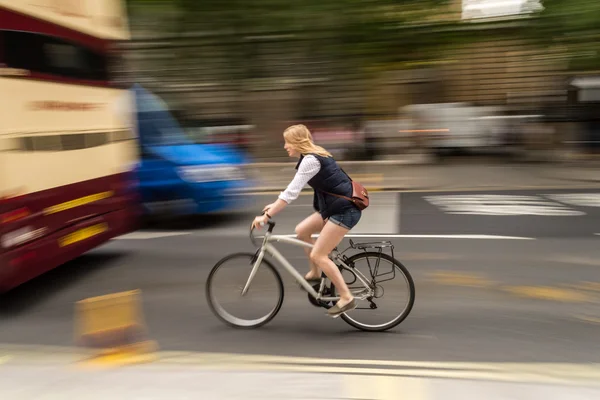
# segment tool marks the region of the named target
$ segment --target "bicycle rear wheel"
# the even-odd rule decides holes
[[[264,325],[274,318],[282,306],[284,295],[283,282],[278,272],[270,262],[263,259],[252,281],[246,294],[242,297],[242,291],[246,284],[255,261],[255,255],[250,253],[235,253],[224,258],[215,265],[208,276],[206,284],[206,297],[210,309],[220,320],[232,326],[240,328],[256,328]],[[253,308],[259,310],[247,312]]]
[[[386,254],[377,252],[357,253],[349,258],[347,264],[362,273],[367,279],[374,289],[374,297],[362,301],[357,299],[358,307],[348,313],[344,313],[340,316],[345,322],[358,329],[366,331],[383,331],[393,328],[406,319],[413,307],[415,299],[415,287],[413,279],[406,267],[397,260]],[[342,274],[351,291],[355,293],[364,288],[353,272],[343,269]],[[383,301],[384,297],[392,297],[391,301]],[[332,285],[331,289],[335,296],[336,288]]]

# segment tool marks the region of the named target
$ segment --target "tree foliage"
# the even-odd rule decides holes
[[[231,61],[247,63],[251,75],[260,76],[255,60],[257,47],[261,41],[277,41],[285,47],[287,42],[289,51],[300,51],[307,57],[324,55],[339,62],[338,67],[362,72],[374,66],[408,60],[417,53],[417,57],[428,57],[427,45],[437,45],[432,41],[425,41],[429,36],[416,33],[405,28],[416,26],[434,18],[447,16],[446,7],[452,0],[296,0],[292,1],[274,0],[173,0],[169,2],[158,0],[129,0],[133,14],[152,7],[168,7],[177,14],[174,24],[176,33],[183,36],[192,34],[221,35],[236,43],[238,59]],[[292,48],[299,45],[302,49]]]
[[[571,69],[582,70],[596,69],[600,68],[600,56],[598,52],[598,44],[600,39],[600,3],[596,0],[544,0],[542,4],[544,8],[535,18],[529,31],[531,36],[539,43],[546,46],[553,46],[564,50]]]

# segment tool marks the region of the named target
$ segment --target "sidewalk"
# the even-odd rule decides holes
[[[152,363],[120,367],[95,367],[77,364],[82,359],[75,354],[64,353],[50,354],[30,352],[25,354],[0,357],[0,398],[13,400],[38,399],[179,399],[307,399],[386,400],[406,398],[412,400],[435,400],[458,399],[462,400],[539,399],[564,399],[593,400],[600,398],[600,368],[596,365],[557,364],[449,363],[365,361],[364,365],[356,360],[301,359],[272,356],[251,356],[172,352],[160,354],[158,360]]]
[[[600,396],[600,387],[550,384],[496,382],[492,381],[435,379],[337,374],[222,371],[199,371],[185,368],[166,370],[132,368],[116,371],[89,372],[76,370],[36,367],[30,368],[14,367],[9,369],[0,368],[0,398],[14,400],[45,399],[69,399],[104,400],[109,399],[146,400],[153,399],[176,400],[266,399],[281,400],[295,399],[360,400],[396,400],[400,399],[421,400],[503,400],[508,399],[551,400],[597,400]]]
[[[356,180],[361,182],[370,190],[396,190],[400,191],[419,190],[459,190],[553,188],[600,187],[600,163],[595,162],[585,163],[568,162],[562,163],[528,163],[512,164],[500,162],[485,162],[469,160],[459,163],[437,164],[427,164],[417,158],[413,157],[397,161],[351,162],[339,162],[343,169]],[[281,191],[288,185],[295,173],[295,163],[260,163],[247,165],[246,170],[257,182],[256,186],[249,191],[256,193]]]

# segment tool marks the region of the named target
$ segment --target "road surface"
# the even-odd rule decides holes
[[[163,350],[172,350],[381,360],[499,362],[599,362],[600,344],[597,339],[600,326],[600,191],[453,192],[374,193],[371,206],[353,233],[355,242],[379,234],[394,242],[396,255],[410,270],[416,282],[417,297],[414,309],[404,323],[387,332],[378,334],[359,332],[342,321],[326,318],[322,310],[312,306],[290,277],[284,274],[286,294],[283,308],[274,320],[259,330],[241,331],[225,326],[210,313],[204,297],[204,284],[211,267],[227,253],[254,250],[247,236],[252,212],[224,219],[216,217],[154,225],[110,243],[0,298],[0,343],[69,346],[73,344],[74,302],[85,298],[134,289],[142,290],[144,312],[150,335]],[[292,233],[296,223],[311,210],[311,196],[303,196],[277,218],[276,233]],[[284,254],[302,271],[307,264],[301,250],[283,245]],[[254,196],[254,212],[273,200],[273,196]]]

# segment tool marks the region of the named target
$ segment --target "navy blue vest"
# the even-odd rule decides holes
[[[350,179],[340,168],[335,160],[331,157],[325,157],[315,154],[310,154],[317,158],[321,165],[321,169],[308,183],[314,190],[313,206],[316,211],[320,213],[323,219],[327,219],[332,215],[337,214],[355,206],[348,200],[323,193],[327,192],[349,197],[352,197],[352,184]],[[305,156],[301,156],[296,168],[297,169]]]

